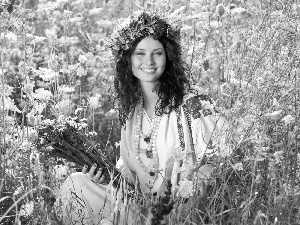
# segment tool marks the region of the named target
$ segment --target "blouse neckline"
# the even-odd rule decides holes
[[[150,125],[152,125],[152,121],[150,117],[148,115],[144,107],[143,108],[143,113],[147,120]]]

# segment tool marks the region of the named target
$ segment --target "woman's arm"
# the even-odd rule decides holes
[[[195,152],[197,156],[198,162],[202,159],[204,155],[217,154],[228,154],[226,146],[226,136],[228,129],[228,122],[216,111],[212,100],[205,94],[201,94],[192,97],[186,100],[184,106],[189,114],[191,119],[191,127]]]
[[[130,180],[130,181],[135,182],[134,176],[133,175],[128,166],[129,155],[128,155],[129,153],[126,141],[126,132],[124,127],[122,127],[121,133],[120,150],[120,157],[116,165],[117,168],[121,171],[124,176]]]

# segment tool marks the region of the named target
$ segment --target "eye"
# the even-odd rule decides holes
[[[135,52],[135,55],[145,55],[145,53],[143,52]]]
[[[163,55],[163,52],[162,51],[158,51],[153,53],[155,55],[160,55],[158,56]]]

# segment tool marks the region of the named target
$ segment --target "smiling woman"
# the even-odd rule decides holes
[[[143,82],[151,82],[154,84],[158,83],[159,78],[161,77],[165,69],[166,61],[166,55],[164,47],[158,40],[154,40],[152,36],[144,38],[137,46],[131,57],[132,71],[134,76],[139,79],[140,84],[143,88]]]
[[[179,29],[156,15],[143,12],[127,20],[113,33],[111,45],[115,58],[116,68],[114,81],[119,119],[122,126],[120,148],[120,159],[116,165],[126,177],[136,184],[145,197],[161,196],[164,192],[167,183],[171,183],[173,194],[178,197],[189,198],[193,191],[193,185],[196,180],[194,175],[198,167],[197,162],[200,163],[207,150],[215,151],[207,146],[214,140],[223,140],[218,136],[225,127],[225,121],[214,110],[213,102],[201,91],[191,90],[186,74],[185,65],[181,57],[180,34]],[[110,188],[106,185],[100,184],[103,180],[101,167],[96,173],[97,164],[89,170],[85,167],[82,172],[71,175],[63,185],[62,191],[65,204],[63,208],[68,218],[70,223],[80,219],[80,212],[87,222],[92,221],[96,222],[114,212],[118,207],[113,203],[115,190]],[[126,224],[136,224],[131,221],[124,221],[125,217],[120,216],[119,220]],[[138,217],[137,212],[129,208],[129,215]],[[87,206],[76,210],[79,205]],[[76,206],[75,211],[69,203]],[[71,201],[72,195],[75,200]]]
[[[166,60],[166,55],[164,47],[158,40],[154,40],[152,36],[148,36],[141,40],[136,47],[131,57],[132,71],[133,75],[139,80],[140,87],[143,93],[144,99],[144,107],[150,119],[153,115],[153,111],[157,102],[157,97],[153,91],[152,91],[156,84],[158,84],[160,78],[163,74],[165,70]]]

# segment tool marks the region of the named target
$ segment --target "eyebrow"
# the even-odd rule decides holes
[[[156,49],[152,50],[154,51],[159,50],[163,50],[163,48],[158,48]],[[137,48],[134,50],[147,50],[145,49]]]

